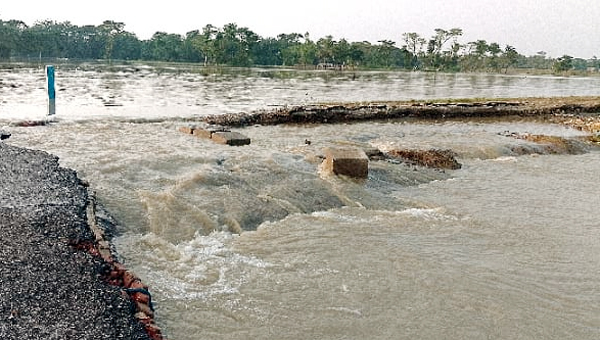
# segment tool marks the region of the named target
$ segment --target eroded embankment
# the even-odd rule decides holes
[[[516,116],[549,119],[593,132],[600,130],[600,122],[597,117],[591,117],[586,114],[600,113],[600,97],[561,97],[559,98],[531,98],[492,100],[455,100],[432,102],[421,101],[366,103],[337,104],[285,107],[272,110],[259,111],[250,113],[243,113],[209,116],[204,118],[205,123],[236,127],[240,127],[258,124],[265,125],[288,124],[332,123],[373,120],[383,120],[407,118],[418,119],[456,119],[478,117],[503,117]]]
[[[560,124],[591,133],[587,138],[571,139],[553,136],[506,133],[506,136],[529,141],[535,143],[540,147],[513,146],[513,154],[520,155],[535,153],[550,154],[576,154],[585,152],[587,145],[600,145],[600,97],[556,97],[554,98],[527,98],[496,100],[454,100],[430,102],[421,101],[369,103],[367,104],[357,103],[286,107],[267,111],[209,116],[203,119],[204,123],[218,126],[239,127],[254,125],[344,123],[374,120],[391,120],[398,119],[431,120],[459,119],[520,117],[537,120],[548,123]],[[398,149],[389,151],[384,155],[379,152],[385,158],[397,158],[416,165],[444,169],[458,169],[461,165],[456,161],[453,150]]]
[[[139,300],[149,299],[147,288],[140,283],[136,287],[110,281],[116,274],[133,276],[113,259],[105,234],[96,225],[95,205],[88,192],[86,184],[79,179],[75,171],[58,166],[58,158],[41,151],[35,151],[12,146],[0,142],[0,339],[161,339],[160,332],[151,321],[152,312],[147,313]],[[144,296],[138,297],[137,292],[142,292]]]

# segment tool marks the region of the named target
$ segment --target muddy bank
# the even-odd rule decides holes
[[[332,123],[373,120],[384,120],[405,118],[418,119],[443,119],[485,117],[504,117],[513,116],[532,117],[546,119],[553,117],[557,122],[570,121],[573,126],[578,124],[589,130],[600,129],[600,124],[594,125],[586,121],[587,114],[594,113],[600,113],[600,97],[559,97],[555,98],[528,98],[487,101],[469,100],[457,100],[432,102],[420,101],[336,104],[329,104],[305,106],[286,107],[249,113],[243,113],[208,116],[203,119],[206,123],[236,127],[240,127],[258,124],[265,125],[288,124]],[[581,116],[582,122],[572,119],[574,115]],[[595,121],[600,122],[596,114]]]
[[[107,262],[101,251],[98,235],[90,225],[90,209],[92,202],[86,186],[73,171],[59,166],[57,157],[41,152],[11,146],[1,142],[0,147],[0,339],[158,339],[148,334],[146,325],[133,315],[140,311],[128,292],[118,285],[111,285],[107,280],[116,263]]]

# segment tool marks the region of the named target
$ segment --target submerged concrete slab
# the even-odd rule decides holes
[[[368,167],[369,159],[364,151],[358,148],[340,147],[338,148],[327,148],[325,151],[325,158],[322,169],[325,173],[329,173],[337,175],[342,175],[355,178],[368,178]]]
[[[189,125],[179,127],[179,131],[186,134],[191,134],[197,137],[212,140],[216,143],[236,146],[249,145],[251,142],[250,138],[240,133],[231,131],[227,128],[219,125]]]
[[[194,131],[197,127],[193,125],[189,125],[187,126],[183,126],[179,127],[179,131],[185,134],[193,134]]]
[[[181,126],[177,129],[181,132],[185,134],[190,134],[199,137],[203,138],[210,139],[213,132],[218,132],[231,131],[223,126],[215,125],[210,125],[204,124],[200,125],[192,124],[190,125]]]
[[[200,138],[211,139],[213,134],[217,132],[229,132],[230,130],[222,126],[216,125],[206,125],[204,126],[196,127],[193,132],[193,135]]]
[[[238,146],[249,145],[251,142],[250,138],[237,132],[215,132],[211,134],[211,139],[215,142],[220,144],[224,144],[234,146]]]

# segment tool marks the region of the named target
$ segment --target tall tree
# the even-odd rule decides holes
[[[149,41],[145,42],[142,53],[142,57],[149,60],[174,61],[182,61],[183,40],[182,36],[178,34],[170,34],[163,32],[156,32]]]
[[[423,55],[423,48],[426,44],[426,40],[419,35],[418,33],[414,32],[403,33],[403,39],[406,44],[406,48],[412,55],[412,60],[411,67],[414,69],[418,68],[420,65],[419,57]]]
[[[113,58],[121,60],[136,60],[141,58],[141,52],[142,44],[135,34],[128,32],[123,32],[115,37],[114,42],[114,48],[112,54]]]
[[[363,43],[357,42],[352,42],[350,45],[348,59],[349,57],[349,63],[353,66],[359,66],[364,64],[365,60],[365,51],[363,47]]]
[[[317,55],[319,62],[324,64],[335,63],[334,47],[336,43],[331,35],[325,37],[318,40],[316,44],[317,50]]]
[[[234,23],[226,24],[222,29],[217,32],[215,38],[217,63],[233,66],[250,66],[252,62],[250,53],[259,39],[258,35],[247,28],[243,27],[239,27]]]
[[[101,36],[105,41],[104,59],[112,60],[113,54],[115,41],[115,37],[123,33],[125,24],[121,22],[117,22],[110,20],[105,20],[98,28]]]
[[[277,37],[279,47],[279,51],[281,59],[281,63],[284,65],[294,65],[299,64],[300,54],[300,47],[302,43],[300,40],[305,37],[301,34],[295,33],[289,34],[279,34]]]
[[[351,46],[346,39],[342,39],[335,43],[333,47],[333,57],[336,64],[343,65],[350,65],[354,63],[351,57]]]
[[[184,60],[188,62],[201,62],[204,58],[200,50],[196,47],[194,42],[199,38],[200,34],[200,30],[194,30],[186,33],[183,43],[183,48],[182,52]]]
[[[553,65],[553,70],[558,73],[569,71],[569,70],[573,69],[573,62],[574,58],[571,56],[567,55],[563,55],[562,57],[557,58]]]
[[[255,43],[251,54],[251,58],[255,64],[260,65],[283,65],[283,59],[281,51],[281,43],[278,39],[272,38],[265,38],[263,39],[259,39],[256,44]]]
[[[462,28],[453,28],[449,30],[445,30],[440,28],[436,28],[435,33],[429,41],[427,48],[429,66],[435,69],[441,69],[446,67],[455,56],[454,50],[457,52],[457,38],[463,34]],[[444,47],[452,38],[454,42],[453,47],[444,54]]]
[[[501,69],[501,65],[500,63],[499,56],[502,52],[502,50],[499,44],[494,42],[489,44],[487,50],[489,54],[489,58],[488,65],[491,69],[497,72]]]
[[[193,37],[191,43],[195,48],[199,51],[203,58],[204,65],[214,62],[216,62],[216,48],[215,41],[218,31],[217,27],[210,24],[208,24],[202,29],[202,33]]]
[[[8,21],[4,21],[0,20],[0,59],[9,59],[12,53],[18,46],[20,39],[21,32],[21,28],[19,24],[15,24],[15,20]]]
[[[488,44],[486,40],[478,40],[473,42],[469,42],[467,45],[467,54],[462,58],[461,65],[464,71],[469,71],[482,70],[485,68],[486,60],[486,56],[488,49]]]
[[[501,57],[504,70],[504,73],[507,73],[509,68],[517,65],[519,57],[518,53],[514,47],[509,45],[506,45],[506,46]]]
[[[315,43],[310,39],[310,35],[308,32],[304,34],[304,42],[300,45],[298,50],[299,58],[299,63],[305,66],[308,65],[316,65],[318,62],[317,47]]]
[[[395,45],[395,42],[390,40],[380,40],[376,50],[378,53],[378,60],[381,65],[387,68],[391,67],[396,66],[396,60],[394,52],[398,49]]]

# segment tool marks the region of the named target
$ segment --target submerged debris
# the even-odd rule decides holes
[[[533,149],[528,149],[522,146],[516,146],[512,148],[512,151],[520,155],[536,153],[549,154],[581,154],[586,152],[586,147],[584,143],[578,140],[565,138],[557,136],[541,135],[524,133],[524,134],[505,132],[503,135],[517,139],[524,140],[538,144],[538,147]]]
[[[433,168],[455,170],[459,169],[463,166],[456,160],[456,154],[451,150],[445,149],[443,150],[439,149],[419,150],[407,149],[403,150],[392,150],[387,152],[387,155],[393,158],[400,158],[416,165]]]
[[[585,131],[597,134],[600,134],[600,110],[597,110],[598,115],[576,115],[562,114],[554,115],[549,118],[550,122],[565,125],[571,127],[580,131]]]

